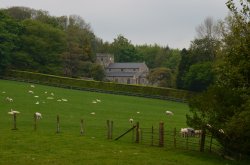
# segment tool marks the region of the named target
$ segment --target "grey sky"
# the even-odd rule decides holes
[[[206,17],[211,17],[215,19],[224,19],[228,13],[228,10],[225,4],[227,0],[0,0],[0,8],[5,8],[15,6],[22,6],[49,11],[50,14],[54,16],[58,16],[75,14],[81,16],[86,22],[90,24],[96,36],[106,41],[112,42],[114,38],[121,34],[131,41],[134,44],[153,44],[155,43],[164,46],[168,45],[172,48],[188,48],[191,40],[193,40],[196,34],[195,29],[198,25],[202,23]]]

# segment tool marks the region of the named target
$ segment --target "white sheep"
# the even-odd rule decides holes
[[[138,114],[140,114],[139,110],[137,113]]]
[[[11,109],[10,113],[9,111],[8,114],[12,115],[19,114],[21,112],[17,111]]]
[[[219,132],[223,134],[225,133],[223,129],[219,129]]]
[[[35,88],[35,85],[30,85],[31,88]]]
[[[6,101],[13,102],[13,99],[9,97],[6,97]]]
[[[95,112],[92,112],[89,114],[94,115],[95,115]]]
[[[34,94],[34,91],[30,90],[29,89],[28,93]]]
[[[63,98],[62,100],[61,98],[62,101],[67,102],[68,100]]]
[[[132,124],[134,120],[131,118],[130,117],[129,122]]]
[[[174,113],[170,111],[166,111],[166,113],[165,111],[166,115],[173,116],[174,114]]]
[[[36,101],[38,102],[34,103],[38,105],[39,103],[39,101]]]
[[[182,136],[183,137],[187,137],[188,135],[188,129],[186,128],[181,128],[180,132]]]
[[[209,128],[211,128],[213,127],[209,124],[207,124],[205,125]]]
[[[42,114],[38,112],[35,113],[36,119],[42,119]]]
[[[92,103],[96,104],[97,103],[94,99],[92,102]]]
[[[101,102],[101,100],[100,99],[96,99],[96,102]]]
[[[195,135],[196,137],[200,137],[202,133],[202,130],[195,130]]]

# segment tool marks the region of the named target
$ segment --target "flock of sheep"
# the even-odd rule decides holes
[[[20,113],[21,112],[11,109],[8,113],[8,114],[13,116],[16,117],[16,115]],[[40,119],[42,119],[42,114],[39,112],[35,112],[34,115],[35,118],[39,120]],[[51,100],[55,99],[54,98],[54,94],[52,91],[46,99]],[[13,98],[12,98],[8,96],[4,99],[8,102],[11,103],[14,101]],[[67,102],[68,100],[64,98],[60,99],[57,99],[58,102],[64,101],[62,102]],[[29,91],[28,89],[28,93],[33,95],[35,93],[34,91],[30,89]],[[30,85],[30,88],[35,88],[35,85]],[[35,95],[34,98],[39,98],[39,96],[37,95]],[[40,104],[40,102],[38,101],[36,101],[35,104]],[[5,90],[4,92],[3,90],[2,94],[6,94]],[[48,94],[47,90],[46,92],[45,90],[44,94]],[[45,101],[42,101],[42,103],[45,103]]]
[[[196,136],[200,137],[200,136],[202,132],[201,130],[195,130],[192,128],[181,128],[180,133],[183,136],[181,137]],[[54,98],[54,93],[52,92],[50,93],[46,91],[43,93],[49,96],[46,98],[49,100],[53,100]],[[11,111],[7,113],[14,116],[20,113],[21,112],[11,109]],[[35,112],[34,115],[36,119],[42,119],[42,114],[39,112]],[[96,100],[92,100],[92,104],[97,104],[103,102],[99,99],[94,99]],[[172,112],[167,110],[165,113],[168,116],[172,116],[175,114]],[[14,100],[10,97],[6,97],[6,101],[11,103]],[[62,102],[67,102],[68,100],[64,98],[60,99],[57,99],[58,102],[64,101]],[[33,95],[35,93],[32,89],[28,90],[28,93]],[[132,118],[130,118],[129,121],[130,124],[132,124],[134,123],[134,119]],[[30,88],[35,88],[35,85],[30,85]],[[220,128],[219,132],[223,133],[225,132],[221,129]],[[97,114],[94,112],[89,113],[92,115],[93,115]],[[35,104],[40,104],[40,102],[38,101],[36,101]],[[39,98],[39,96],[37,95],[33,96],[36,98]],[[3,91],[2,94],[7,93]],[[140,114],[139,110],[137,113],[138,114]],[[42,103],[45,103],[45,101],[42,101]],[[210,126],[209,124],[208,127]]]

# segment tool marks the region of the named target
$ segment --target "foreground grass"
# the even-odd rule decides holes
[[[126,137],[118,141],[110,141],[106,140],[106,119],[114,120],[114,136],[118,136],[131,126],[127,120],[132,117],[136,121],[140,122],[141,127],[150,127],[153,125],[158,126],[159,121],[164,121],[167,129],[186,127],[185,120],[185,115],[188,111],[187,105],[179,103],[150,99],[105,94],[70,90],[37,85],[32,89],[29,84],[0,80],[0,164],[68,164],[165,164],[173,165],[180,164],[192,165],[205,164],[209,165],[224,164],[244,164],[243,162],[229,161],[212,154],[189,151],[177,150],[168,150],[165,148],[152,147],[148,145],[136,144],[131,141],[131,137]],[[22,112],[18,115],[17,124],[18,130],[12,131],[12,118],[7,113],[11,108]],[[38,122],[38,127],[37,131],[33,131],[33,113],[37,111],[43,113],[43,119]],[[60,115],[61,125],[61,133],[56,135],[56,115]],[[80,119],[84,118],[84,136],[80,136]],[[171,118],[167,118],[164,113],[167,109],[173,111],[175,115]],[[102,99],[102,103],[93,104],[92,101],[97,98]],[[15,100],[11,103],[4,101],[7,96]],[[46,98],[51,96],[52,91],[55,99],[51,100]],[[68,102],[56,101],[66,97]],[[29,90],[33,90],[34,94],[27,93]],[[97,115],[90,115],[93,111]],[[39,101],[39,105],[35,103]]]

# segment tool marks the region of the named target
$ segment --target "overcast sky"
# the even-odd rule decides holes
[[[188,48],[191,40],[193,40],[196,34],[195,28],[203,22],[206,17],[211,17],[215,20],[220,19],[224,19],[228,13],[228,10],[225,4],[227,0],[0,0],[0,8],[6,8],[14,6],[23,6],[32,8],[45,10],[54,16],[71,15],[73,14],[81,16],[86,22],[90,24],[96,36],[106,41],[112,42],[120,33],[134,44],[158,44],[162,46],[168,45],[172,48]]]

